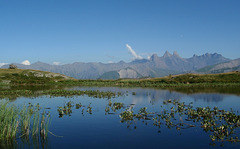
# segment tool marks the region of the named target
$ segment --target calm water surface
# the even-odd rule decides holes
[[[159,128],[153,125],[153,120],[137,120],[130,123],[126,122],[122,123],[119,114],[123,111],[131,108],[136,113],[143,107],[147,107],[147,111],[152,112],[161,112],[162,110],[163,101],[169,99],[177,99],[181,102],[189,103],[192,102],[194,107],[206,107],[208,106],[212,108],[216,106],[220,109],[230,110],[232,109],[237,112],[240,108],[240,96],[232,94],[210,93],[205,93],[185,94],[174,91],[155,89],[133,88],[119,88],[101,87],[103,88],[91,87],[84,88],[78,87],[72,87],[73,90],[93,90],[121,92],[125,95],[116,98],[108,99],[91,98],[86,96],[76,96],[71,98],[59,97],[52,98],[45,96],[34,98],[18,98],[10,102],[19,106],[30,103],[34,104],[39,103],[41,107],[47,108],[46,111],[50,111],[51,115],[51,122],[49,130],[55,135],[49,134],[47,141],[41,144],[30,142],[24,142],[19,139],[17,141],[17,148],[189,148],[193,149],[200,148],[240,148],[240,143],[220,142],[216,142],[216,146],[210,145],[211,141],[209,137],[210,133],[202,131],[202,128],[196,127],[186,129],[178,131],[174,128],[169,129],[164,125]],[[77,109],[73,106],[71,115],[65,115],[60,118],[57,109],[70,101],[75,105],[77,103],[81,103],[84,107]],[[120,102],[124,103],[124,108],[116,111],[115,112],[110,110],[110,114],[106,114],[105,109],[108,105],[110,99],[112,103],[116,102]],[[87,106],[91,104],[92,110],[92,114],[87,113]]]

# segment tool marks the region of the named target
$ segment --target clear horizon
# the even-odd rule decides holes
[[[79,1],[73,0],[66,1],[62,0],[23,1],[12,0],[8,1],[0,1],[0,50],[2,53],[0,57],[0,64],[7,63],[20,63],[25,62],[25,64],[32,63],[39,61],[51,64],[69,64],[75,62],[100,62],[104,63],[124,61],[129,62],[134,59],[139,58],[146,58],[155,53],[161,57],[167,50],[172,54],[176,50],[180,56],[184,58],[188,58],[194,55],[202,55],[206,53],[217,53],[222,55],[227,58],[235,59],[240,57],[240,1],[236,0],[225,1],[221,0],[195,0],[197,1],[185,0],[180,1],[174,0],[169,1],[150,0],[146,1],[130,0],[104,0],[100,1],[94,0],[87,1],[83,0]]]

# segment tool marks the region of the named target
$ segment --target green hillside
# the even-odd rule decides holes
[[[56,82],[70,80],[76,80],[76,79],[60,74],[49,72],[41,71],[37,70],[21,69],[0,69],[0,84],[5,85],[7,85],[12,84],[10,85],[19,84],[44,84]]]
[[[197,85],[203,86],[216,85],[227,85],[231,84],[238,85],[240,84],[240,72],[236,71],[234,72],[215,74],[190,74],[174,75],[170,75],[165,77],[157,78],[133,79],[104,80],[100,79],[96,80],[79,80],[60,74],[55,73],[36,70],[16,69],[0,69],[0,85],[22,85],[41,84],[45,85],[46,84],[67,84],[71,85],[92,86],[111,86],[134,87],[150,87],[181,86],[188,86]],[[115,73],[108,73],[113,78],[117,77]],[[108,77],[110,76],[105,76]]]
[[[111,86],[132,87],[169,87],[190,86],[227,86],[231,85],[238,86],[240,85],[240,72],[234,72],[225,73],[217,74],[190,74],[174,75],[170,75],[165,77],[157,78],[134,79],[128,79],[108,80],[78,80],[78,85],[87,85],[92,86],[90,85],[99,86]]]

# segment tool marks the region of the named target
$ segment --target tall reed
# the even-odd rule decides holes
[[[18,108],[14,105],[9,105],[8,102],[0,102],[0,141],[5,140],[11,140],[15,139],[19,137],[24,139],[29,140],[32,135],[32,138],[37,137],[37,139],[40,135],[41,139],[45,139],[47,138],[50,121],[50,115],[48,112],[44,111],[41,113],[40,108],[38,104],[34,106],[31,104],[27,105],[29,106],[24,105],[21,109]],[[40,119],[40,113],[41,117]]]
[[[0,139],[10,139],[16,137],[18,125],[19,124],[18,111],[17,111],[15,106],[12,106],[8,107],[8,103],[6,102],[4,103],[0,103]]]

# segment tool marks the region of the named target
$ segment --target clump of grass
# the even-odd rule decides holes
[[[42,114],[41,118],[40,127],[40,135],[43,141],[44,140],[46,139],[48,135],[48,131],[50,122],[50,115],[49,111],[48,113],[44,111]]]
[[[0,103],[0,139],[11,139],[16,137],[17,133],[17,129],[19,126],[19,122],[18,111],[17,111],[15,106],[12,106],[8,107],[8,103],[6,102],[4,103]]]
[[[27,105],[28,106],[24,105],[22,109],[17,108],[15,105],[9,105],[8,102],[1,102],[0,105],[0,140],[13,140],[17,138],[22,138],[28,140],[29,140],[31,136],[39,136],[43,139],[46,139],[48,132],[49,125],[50,119],[50,114],[45,112],[46,111],[41,112],[42,116],[40,119],[40,106],[38,105],[35,106],[31,104]]]

